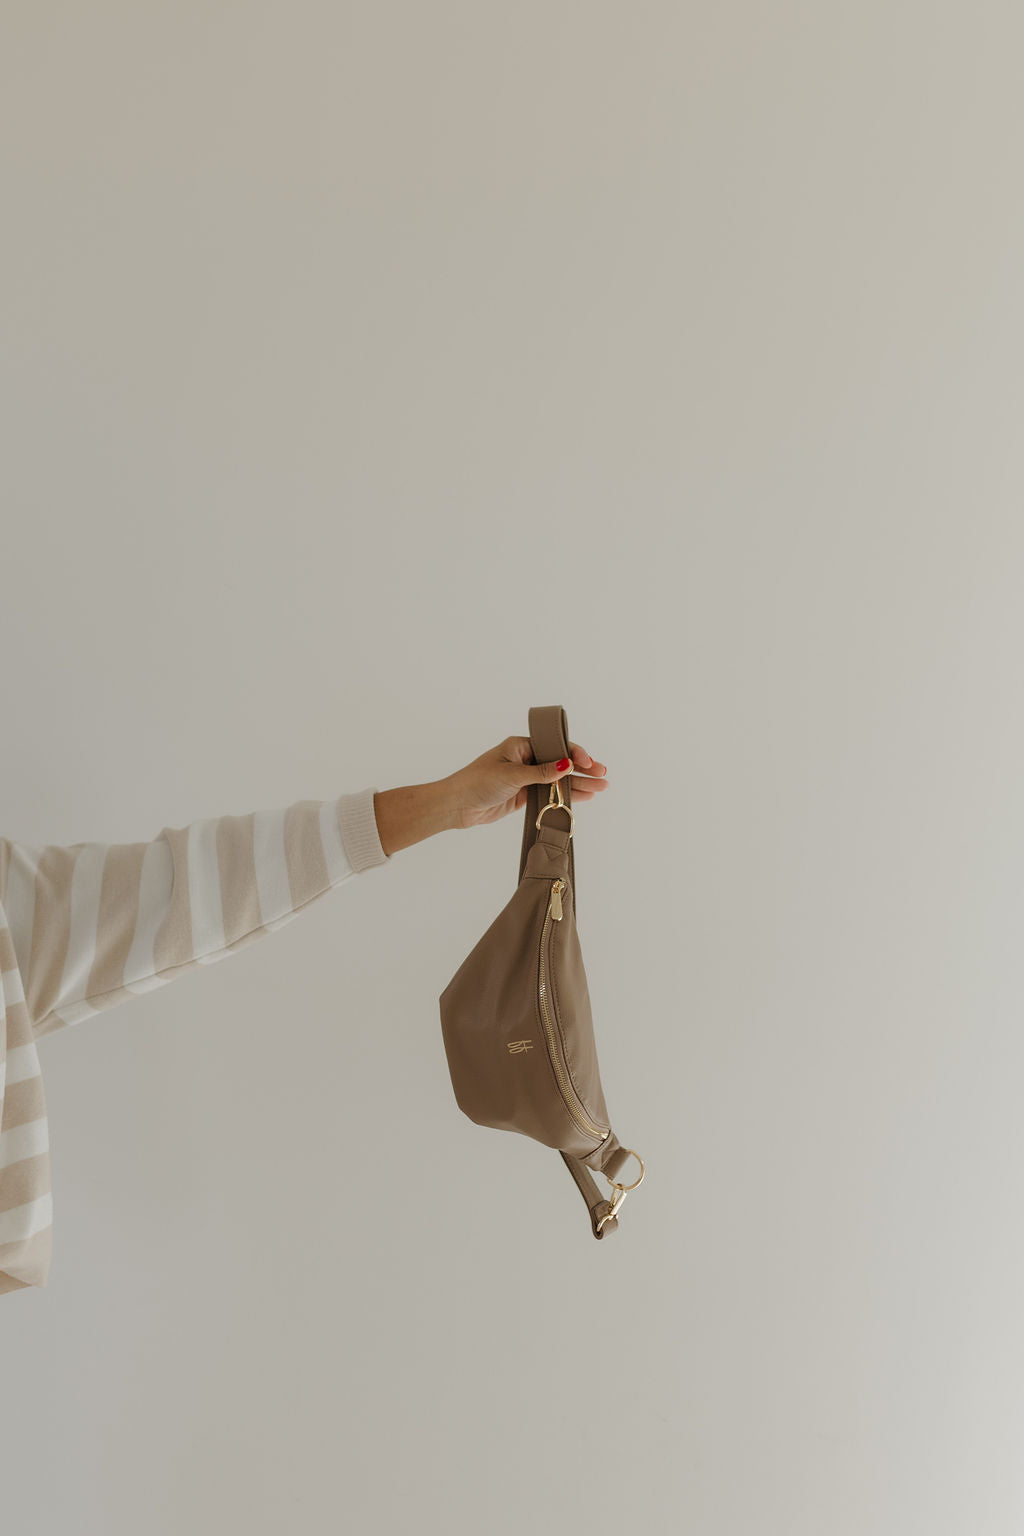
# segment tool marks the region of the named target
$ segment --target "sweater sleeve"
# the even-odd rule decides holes
[[[0,906],[4,907],[33,1034],[36,1039],[168,982],[199,965],[217,962],[294,919],[304,908],[356,874],[391,861],[380,842],[372,787],[328,801],[302,800],[283,809],[201,819],[181,828],[165,828],[150,842],[107,844],[95,842],[39,847],[0,838]]]

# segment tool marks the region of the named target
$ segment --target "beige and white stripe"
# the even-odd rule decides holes
[[[0,1293],[47,1284],[52,1248],[52,1207],[48,1127],[37,1039],[164,984],[200,965],[216,962],[292,921],[305,907],[359,872],[391,861],[380,843],[372,787],[328,801],[303,800],[283,809],[201,819],[181,829],[164,828],[153,842],[126,844],[85,843],[40,847],[0,838]]]

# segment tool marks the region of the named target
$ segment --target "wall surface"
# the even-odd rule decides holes
[[[1021,1007],[1024,286],[1022,11],[1009,3],[718,4],[236,3],[16,3],[0,22],[3,835],[32,843],[147,839],[197,818],[439,778],[526,725],[531,704],[562,703],[574,738],[609,765],[610,790],[577,814],[578,923],[615,1128],[649,1168],[612,1241],[598,1245],[556,1153],[473,1125],[455,1107],[440,1036],[437,995],[515,887],[522,819],[417,843],[238,956],[40,1042],[52,1135],[56,1248],[48,1287],[5,1297],[0,1311],[2,1524],[20,1536],[443,1532],[455,1535],[1018,1536],[1024,1525],[1024,1032]],[[259,1217],[276,1198],[307,1262],[283,1257]]]

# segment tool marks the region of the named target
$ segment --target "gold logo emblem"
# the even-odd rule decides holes
[[[522,1053],[532,1048],[532,1041],[528,1039],[509,1042],[507,1048],[510,1053]]]

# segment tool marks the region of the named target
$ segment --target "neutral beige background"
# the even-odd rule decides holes
[[[7,4],[1,28],[4,834],[27,841],[138,840],[195,818],[440,777],[525,725],[530,704],[563,703],[573,736],[610,765],[611,790],[578,815],[579,922],[608,1097],[620,1135],[648,1157],[648,1178],[602,1246],[556,1154],[471,1125],[455,1107],[440,1041],[437,994],[514,887],[522,821],[417,844],[254,948],[42,1044],[53,1139],[56,1239],[50,1286],[2,1303],[3,1523],[23,1536],[302,1532],[756,1536],[1018,1536],[1024,1522],[1024,1033],[1021,1000],[1024,217],[1020,197],[1024,21],[1011,3],[715,4],[120,3]],[[270,1199],[288,1235],[284,1249],[259,1217]]]

